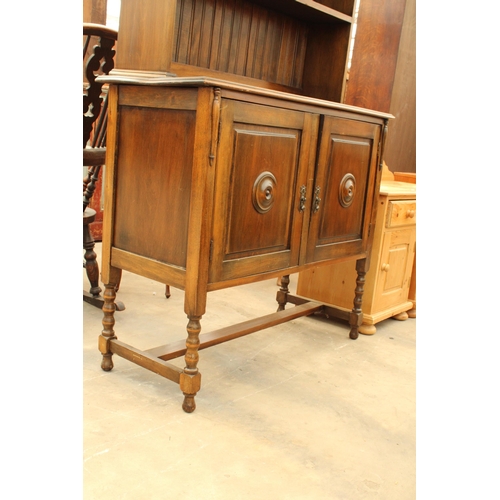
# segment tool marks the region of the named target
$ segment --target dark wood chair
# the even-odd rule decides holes
[[[114,46],[117,39],[117,31],[103,25],[88,23],[83,23],[83,51],[84,73],[83,104],[83,166],[87,168],[87,173],[83,181],[83,230],[84,266],[91,286],[89,292],[83,291],[83,300],[102,309],[103,302],[99,285],[99,270],[96,254],[94,250],[95,242],[89,226],[96,218],[96,211],[89,206],[100,176],[101,167],[105,164],[107,120],[107,93],[101,82],[95,81],[99,75],[108,74],[114,66]],[[120,302],[117,306],[117,310],[123,310],[125,306]]]

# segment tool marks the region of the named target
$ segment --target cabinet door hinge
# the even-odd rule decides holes
[[[221,89],[214,89],[214,97],[212,105],[212,134],[210,152],[209,157],[209,161],[211,167],[214,163],[215,157],[220,135],[221,127],[220,113],[221,99]]]

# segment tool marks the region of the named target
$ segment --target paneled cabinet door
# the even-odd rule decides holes
[[[376,166],[380,134],[380,125],[362,121],[349,120],[331,116],[325,116],[320,137],[320,142],[317,161],[316,177],[314,182],[311,218],[307,250],[307,263],[342,257],[364,252],[367,244],[370,216],[374,200],[374,189],[377,170]]]
[[[212,252],[209,280],[213,283],[295,266],[299,263],[301,237],[309,211],[305,205],[307,179],[314,167],[314,157],[319,120],[317,115],[227,99],[223,99],[221,105],[219,144],[217,154]]]
[[[384,234],[378,271],[376,288],[374,296],[374,310],[378,311],[383,310],[407,301],[411,277],[411,271],[413,263],[415,248],[416,236],[414,227],[406,229],[402,229],[394,231],[388,231]]]

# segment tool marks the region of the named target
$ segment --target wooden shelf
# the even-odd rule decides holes
[[[253,0],[254,3],[279,12],[304,21],[322,23],[333,24],[341,22],[352,23],[353,17],[320,3],[312,0],[296,0],[292,2],[289,0]]]
[[[153,80],[166,76],[189,77],[205,75],[326,100],[341,103],[345,92],[348,55],[352,32],[353,0],[198,0],[141,0],[140,5],[134,0],[122,0],[120,19],[120,42],[113,75],[127,76],[133,73]]]

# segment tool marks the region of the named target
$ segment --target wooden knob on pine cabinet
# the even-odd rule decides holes
[[[389,264],[382,264],[381,270],[385,272],[388,272],[390,268]]]
[[[407,217],[410,218],[414,218],[415,216],[415,210],[408,210],[407,213]]]

